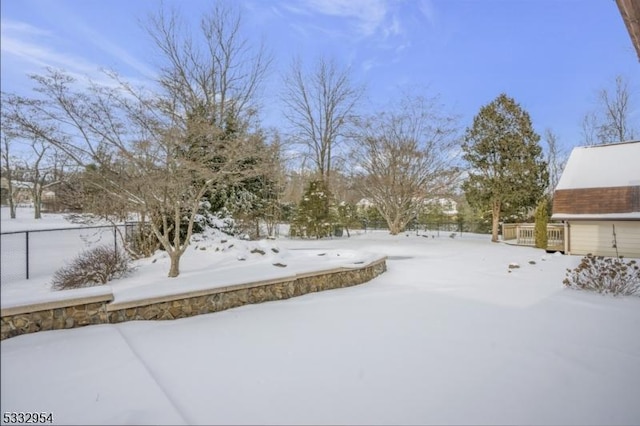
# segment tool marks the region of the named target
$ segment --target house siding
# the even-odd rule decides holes
[[[589,253],[601,256],[615,256],[618,254],[627,258],[640,258],[640,221],[569,221],[569,233],[570,237],[568,250],[571,255],[585,255]],[[616,238],[618,251],[613,247],[613,231],[615,225]]]
[[[628,186],[624,187],[585,188],[581,189],[564,189],[556,190],[554,194],[553,209],[553,214],[597,214],[628,213],[640,211],[640,186]]]

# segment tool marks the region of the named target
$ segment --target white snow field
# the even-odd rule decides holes
[[[384,232],[370,232],[349,237],[323,240],[279,240],[254,243],[281,249],[269,259],[285,259],[291,267],[311,261],[317,250],[352,259],[362,252],[387,254],[388,271],[366,284],[173,321],[141,321],[28,334],[1,342],[1,412],[51,412],[55,424],[580,424],[640,424],[640,297],[617,298],[565,289],[562,284],[566,268],[575,267],[580,258],[546,253],[542,250],[491,243],[488,236],[465,234],[450,239],[447,232],[435,238],[406,234],[391,236]],[[265,259],[238,261],[250,243],[234,252],[191,251],[173,285],[192,285],[207,276],[216,277],[223,268],[227,277],[242,278]],[[166,286],[167,264],[145,262],[129,278],[112,282],[112,289],[140,287],[151,293],[155,276],[159,287]],[[30,292],[47,298],[46,282],[35,280],[18,290],[13,282],[2,296],[3,307]],[[509,272],[509,263],[521,265]]]

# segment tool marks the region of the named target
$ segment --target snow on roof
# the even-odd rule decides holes
[[[557,186],[555,190],[569,189],[615,187],[640,185],[640,140],[621,143],[602,145],[579,147],[573,149]]]

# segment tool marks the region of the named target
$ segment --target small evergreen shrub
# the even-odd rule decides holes
[[[130,261],[125,253],[112,247],[104,246],[100,246],[88,251],[83,252],[68,265],[61,268],[54,273],[52,284],[53,288],[57,290],[80,288],[106,284],[110,280],[123,277],[131,270]]]
[[[320,238],[331,236],[332,226],[334,219],[331,209],[331,195],[325,182],[318,180],[310,182],[299,204],[291,225],[290,232],[290,236],[295,237]]]
[[[538,248],[547,249],[548,245],[547,225],[548,223],[548,212],[547,203],[546,199],[539,202],[535,212],[535,247]]]
[[[596,256],[588,254],[574,270],[568,269],[566,277],[563,281],[564,285],[571,288],[594,291],[604,294],[621,295],[632,295],[640,292],[640,269],[635,260],[625,262],[623,258]]]

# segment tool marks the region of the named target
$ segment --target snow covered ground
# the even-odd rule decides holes
[[[36,333],[1,341],[1,411],[6,412],[51,412],[57,424],[640,424],[640,297],[614,298],[562,288],[566,268],[575,267],[580,258],[547,254],[541,250],[490,243],[488,236],[473,235],[426,237],[410,233],[393,237],[382,231],[319,241],[282,239],[257,243],[280,252],[239,261],[238,256],[247,255],[248,245],[224,252],[191,250],[192,255],[219,253],[220,263],[200,264],[195,257],[183,264],[183,274],[177,279],[186,285],[207,274],[243,277],[249,266],[284,258],[291,267],[311,260],[309,253],[349,254],[351,260],[362,252],[387,254],[388,271],[367,284],[173,321],[142,321]],[[116,286],[134,287],[152,274],[166,275],[166,265],[148,263]],[[3,305],[13,297],[19,293],[2,293]],[[520,268],[509,270],[509,263],[518,263]]]

